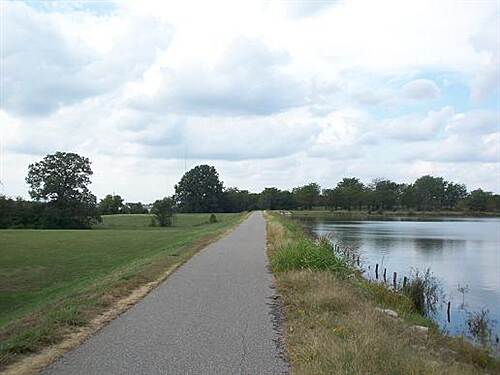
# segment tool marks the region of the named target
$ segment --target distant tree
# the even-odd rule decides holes
[[[299,205],[293,193],[287,190],[280,190],[277,195],[276,198],[275,203],[276,209],[285,210],[290,210],[297,209]]]
[[[400,187],[401,191],[401,195],[400,199],[401,203],[401,206],[407,209],[411,209],[416,208],[416,199],[414,186],[411,184],[401,184]]]
[[[0,228],[3,229],[8,228],[12,226],[15,213],[15,203],[13,199],[8,198],[4,195],[0,195]]]
[[[483,191],[482,189],[476,189],[469,194],[466,199],[466,207],[473,211],[486,211],[488,208],[488,202],[492,197],[492,193]]]
[[[115,195],[107,194],[99,203],[98,207],[100,214],[105,215],[118,214],[124,209],[123,200],[119,195]]]
[[[140,202],[135,202],[137,203],[131,202],[127,202],[124,206],[122,211],[125,213],[132,214],[144,214],[148,213],[148,211],[146,207]]]
[[[274,187],[269,187],[271,188],[265,188],[260,194],[258,205],[259,209],[268,210],[277,209],[278,195],[279,197],[280,190]]]
[[[306,185],[294,188],[292,192],[299,206],[306,209],[311,209],[317,202],[319,198],[320,194],[320,186],[315,183],[311,183]]]
[[[249,205],[248,210],[257,210],[259,209],[258,202],[259,204],[260,195],[259,193],[249,193]]]
[[[487,205],[487,211],[496,212],[500,211],[500,195],[498,194],[494,194],[489,197]]]
[[[225,212],[240,212],[244,211],[249,210],[253,203],[253,198],[250,193],[246,190],[239,190],[238,188],[232,187],[224,190],[223,195],[223,207]]]
[[[418,211],[425,210],[433,210],[440,209],[443,207],[446,185],[446,181],[441,177],[435,177],[428,175],[419,178],[414,182],[413,187],[415,191],[416,206]]]
[[[338,204],[338,200],[335,189],[324,189],[322,193],[322,201],[325,207],[326,207],[330,210],[334,210],[337,208]]]
[[[446,208],[451,209],[455,208],[460,201],[466,198],[467,194],[467,190],[465,185],[461,184],[456,184],[452,182],[447,182],[445,188],[443,206]]]
[[[168,227],[172,226],[172,222],[174,211],[174,207],[175,203],[174,199],[167,197],[160,200],[156,200],[153,204],[151,212],[155,217],[158,224],[163,227]]]
[[[220,212],[223,208],[223,184],[219,179],[218,173],[213,166],[201,165],[196,167],[185,173],[181,180],[175,187],[175,199],[178,203],[180,208],[183,212]]]
[[[343,180],[338,183],[335,189],[335,193],[337,197],[339,205],[340,206],[348,210],[351,210],[351,208],[356,206],[360,208],[363,205],[364,201],[365,185],[357,178],[343,178]]]
[[[373,209],[387,210],[394,209],[399,203],[401,192],[401,186],[398,184],[389,180],[375,179],[370,186],[370,203]]]
[[[30,186],[29,195],[37,201],[48,202],[46,220],[49,227],[64,228],[88,228],[94,220],[99,218],[96,205],[96,198],[90,191],[88,187],[92,173],[89,159],[74,153],[56,152],[57,153],[45,156],[42,161],[29,165],[28,175],[25,180]]]

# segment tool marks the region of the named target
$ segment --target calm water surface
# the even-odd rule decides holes
[[[442,284],[445,297],[439,307],[435,318],[449,334],[466,334],[465,323],[468,312],[477,311],[485,308],[489,310],[490,318],[496,321],[493,330],[493,339],[500,334],[500,218],[478,219],[461,219],[451,218],[429,219],[418,219],[393,218],[389,220],[340,221],[329,219],[314,219],[305,221],[306,225],[317,235],[330,235],[338,242],[358,248],[367,277],[374,278],[374,269],[377,262],[380,266],[380,275],[386,267],[388,282],[392,282],[393,271],[398,272],[398,278],[411,274],[412,268],[423,270],[430,268],[433,274],[438,277]],[[446,304],[451,300],[451,323],[446,322]],[[468,286],[469,291],[463,296],[458,290],[458,286]]]

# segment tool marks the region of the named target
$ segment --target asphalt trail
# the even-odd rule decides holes
[[[256,212],[224,238],[202,250],[135,306],[105,327],[79,347],[65,355],[45,370],[43,374],[108,374],[282,374],[287,372],[288,367],[281,355],[277,341],[279,337],[273,315],[273,299],[272,278],[267,269],[265,220],[260,212]]]

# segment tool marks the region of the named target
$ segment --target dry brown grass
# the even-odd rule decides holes
[[[371,291],[364,288],[359,280],[350,279],[341,280],[333,272],[312,270],[294,270],[275,274],[278,292],[282,295],[284,311],[284,339],[293,374],[461,374],[500,373],[498,364],[491,360],[485,352],[457,339],[450,339],[431,329],[429,334],[416,334],[412,329],[412,324],[389,316],[376,310],[378,300]],[[281,223],[280,219],[268,217],[268,248],[270,256],[285,243],[293,240],[298,235],[290,232]],[[394,297],[394,304],[399,302]]]

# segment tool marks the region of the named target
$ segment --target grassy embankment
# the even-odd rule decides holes
[[[0,230],[0,370],[7,364],[59,342],[73,333],[89,325],[95,318],[116,307],[118,303],[142,287],[151,286],[175,267],[188,259],[197,251],[239,222],[243,216],[239,214],[217,214],[218,223],[208,224],[209,214],[180,214],[175,216],[174,227],[168,228],[150,227],[151,215],[123,215],[103,216],[103,223],[92,230]]]
[[[459,374],[500,373],[500,364],[490,356],[487,350],[474,347],[460,338],[444,337],[432,322],[417,314],[410,299],[379,284],[366,281],[340,257],[334,254],[330,245],[326,241],[317,243],[305,234],[298,223],[275,214],[268,214],[268,253],[279,293],[283,298],[285,343],[293,374]],[[395,310],[399,315],[398,319],[376,309],[377,307]],[[427,334],[413,328],[415,324],[430,327]]]

